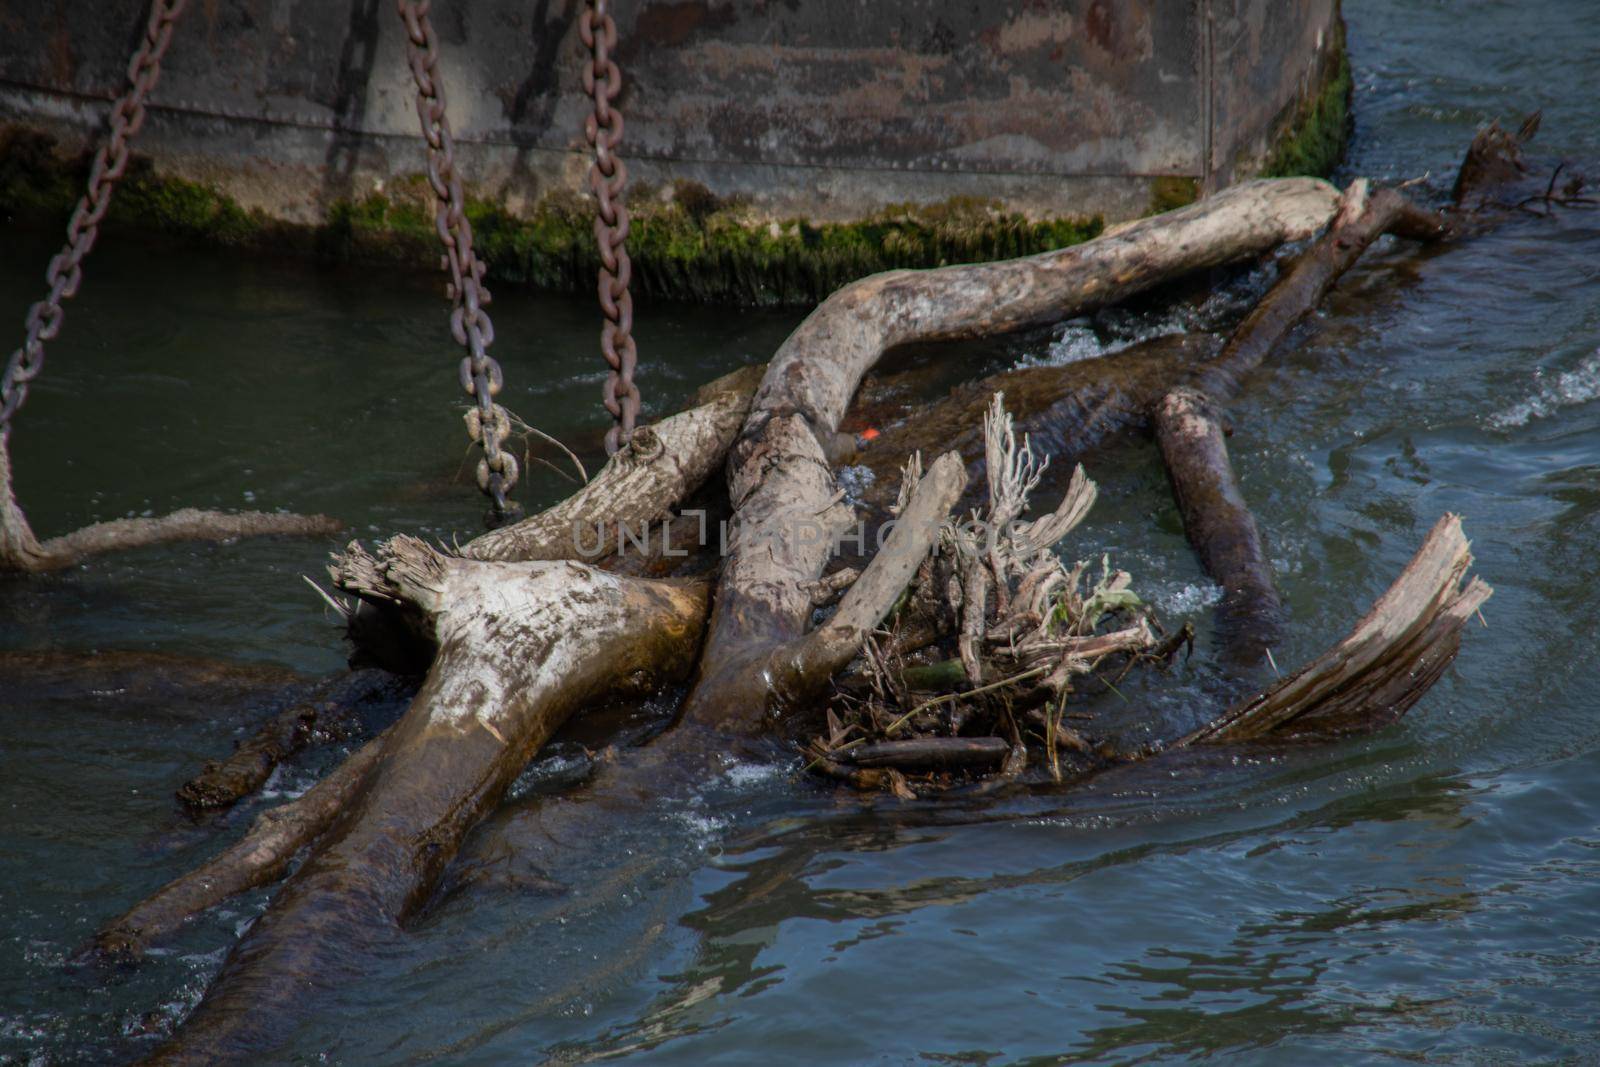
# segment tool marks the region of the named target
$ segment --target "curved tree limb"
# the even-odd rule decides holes
[[[36,573],[66,568],[95,555],[178,541],[228,541],[244,537],[278,535],[315,537],[336,534],[345,524],[328,516],[254,512],[228,513],[186,508],[155,518],[120,519],[97,523],[42,542],[37,539],[13,493],[8,445],[9,429],[0,429],[0,571]]]
[[[887,348],[903,343],[978,336],[1064,319],[1126,298],[1168,278],[1252,255],[1320,229],[1332,214],[1338,195],[1328,184],[1307,178],[1244,183],[1189,208],[1145,220],[1072,248],[1012,261],[920,271],[889,272],[858,281],[834,293],[791,334],[772,361],[730,460],[730,493],[735,509],[732,548],[723,573],[699,676],[684,710],[687,720],[756,730],[767,695],[761,668],[770,650],[802,635],[811,608],[806,590],[822,571],[837,531],[849,518],[832,503],[834,484],[823,442],[831,438],[862,376]],[[830,535],[803,542],[791,533],[797,515],[815,522]]]

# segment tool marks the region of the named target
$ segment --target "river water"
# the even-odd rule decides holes
[[[1591,678],[1600,604],[1600,213],[1517,218],[1488,235],[1434,254],[1388,245],[1371,254],[1235,405],[1232,451],[1275,558],[1294,624],[1279,663],[1299,662],[1336,638],[1387,584],[1443,511],[1461,512],[1493,596],[1455,666],[1401,724],[1366,740],[1110,774],[1071,794],[950,808],[839,798],[779,766],[731,765],[692,798],[603,820],[588,841],[541,840],[536,816],[578,761],[577,740],[560,744],[477,835],[451,888],[360,985],[326,995],[288,1045],[295,1062],[567,1062],[622,1055],[639,1063],[1028,1063],[1172,1061],[1216,1053],[1246,1063],[1596,1061],[1600,1053],[1600,704]],[[471,535],[482,508],[458,467],[465,450],[436,281],[105,240],[18,427],[19,490],[42,534],[109,517],[195,505],[330,511],[370,538],[394,531]],[[109,974],[66,969],[64,959],[102,921],[239,834],[259,802],[197,828],[174,815],[172,788],[260,719],[235,705],[122,688],[0,699],[0,1062],[105,1062],[134,1057],[188,1009],[265,893],[219,908],[140,969]],[[1545,108],[1539,152],[1600,163],[1600,7],[1563,0],[1345,0],[1356,73],[1356,133],[1346,173],[1444,183],[1478,123]],[[132,649],[326,672],[343,663],[337,630],[305,583],[333,544],[287,541],[144,550],[53,576],[0,582],[0,650]],[[1207,625],[1212,590],[1191,560],[1153,447],[1133,440],[1090,461],[1104,494],[1074,551],[1112,554],[1167,617]],[[493,306],[514,410],[594,457],[602,428],[590,306],[504,289]],[[799,314],[648,306],[639,315],[644,389],[660,412],[712,375],[770,354]],[[19,322],[53,237],[13,233],[0,269],[0,322]],[[977,347],[973,371],[1079,353],[1094,342],[1083,329]],[[1137,700],[1193,706],[1215,672],[1205,653]],[[338,755],[338,745],[295,763],[269,785],[273,799],[301,790]],[[539,469],[522,496],[531,506],[560,497],[562,480]]]

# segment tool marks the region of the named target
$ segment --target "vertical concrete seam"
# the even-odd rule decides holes
[[[1215,119],[1215,72],[1213,0],[1200,0],[1200,66],[1202,125],[1201,196],[1209,195],[1215,191],[1214,135]]]

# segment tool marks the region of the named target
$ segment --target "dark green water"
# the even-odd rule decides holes
[[[598,817],[590,839],[552,842],[539,835],[540,790],[559,780],[572,748],[532,770],[516,798],[476,836],[465,860],[487,876],[447,894],[365,984],[330,995],[290,1044],[294,1061],[502,1063],[621,1055],[649,1063],[1129,1062],[1223,1055],[1240,1062],[1592,1062],[1600,1051],[1600,704],[1594,682],[1600,536],[1600,213],[1522,219],[1439,255],[1392,247],[1369,257],[1236,406],[1233,453],[1278,565],[1295,626],[1279,662],[1297,662],[1337,637],[1386,585],[1442,511],[1461,512],[1494,595],[1455,667],[1402,724],[1367,740],[1236,761],[1137,768],[1066,796],[954,809],[842,801],[777,768],[732,765],[691,801]],[[181,504],[327,510],[364,535],[473,532],[481,507],[455,469],[464,449],[437,285],[423,280],[131,247],[106,240],[18,428],[19,490],[41,532]],[[216,849],[255,809],[198,831],[174,818],[171,791],[202,760],[225,750],[244,724],[218,709],[130,702],[113,694],[23,705],[0,694],[0,1060],[91,1063],[130,1057],[193,1001],[264,894],[221,909],[136,973],[71,975],[61,961],[99,922]],[[1600,165],[1600,7],[1561,0],[1346,0],[1358,89],[1350,173],[1447,178],[1478,122],[1545,107],[1540,151]],[[0,582],[0,649],[151,649],[327,672],[343,662],[336,631],[298,576],[317,573],[330,543],[272,542],[148,550],[46,578]],[[588,305],[503,291],[493,305],[515,410],[594,454],[602,428]],[[1091,466],[1104,491],[1077,552],[1111,551],[1167,615],[1207,624],[1206,585],[1189,556],[1154,451],[1135,441]],[[647,396],[667,408],[712,374],[770,354],[797,315],[646,307],[640,325]],[[53,238],[10,234],[0,272],[0,322],[19,322]],[[1181,717],[1213,673],[1200,657],[1156,700],[1158,717]],[[303,788],[334,756],[325,752],[283,773],[273,792]],[[984,364],[1050,356],[1043,342],[994,346]],[[555,476],[532,474],[523,499],[534,506],[565,491]],[[525,872],[567,883],[563,896],[518,883]]]

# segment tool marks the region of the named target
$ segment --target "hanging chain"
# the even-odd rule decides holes
[[[503,388],[503,372],[497,361],[486,353],[494,339],[493,325],[485,308],[491,301],[490,291],[483,284],[486,266],[474,253],[471,225],[465,214],[465,195],[455,165],[453,136],[446,113],[445,90],[438,71],[437,38],[429,18],[430,0],[395,0],[407,33],[409,65],[417,88],[416,108],[427,147],[428,177],[436,198],[435,228],[445,248],[442,265],[451,274],[447,292],[452,305],[450,321],[452,336],[468,353],[459,364],[459,379],[464,392],[477,403],[465,416],[470,438],[481,445],[484,455],[477,465],[477,484],[492,499],[494,523],[515,515],[517,507],[506,498],[518,480],[519,469],[515,456],[501,447],[512,431],[509,414],[494,399]]]
[[[143,39],[127,67],[128,88],[114,103],[110,117],[110,135],[95,154],[84,196],[79,200],[67,228],[67,242],[61,251],[51,260],[46,273],[48,296],[32,305],[27,314],[25,341],[9,358],[0,381],[0,433],[4,431],[26,397],[29,383],[42,372],[44,361],[44,342],[55,339],[64,323],[63,301],[76,295],[82,279],[82,263],[97,239],[98,229],[108,209],[116,182],[123,176],[129,161],[129,143],[145,122],[147,98],[161,77],[161,63],[170,43],[175,22],[188,0],[152,0]]]
[[[627,168],[615,151],[622,139],[624,124],[620,110],[613,106],[622,89],[620,69],[611,57],[617,41],[616,23],[610,14],[608,0],[588,0],[579,24],[583,44],[591,50],[592,62],[584,68],[583,86],[594,102],[593,112],[586,118],[585,133],[594,155],[589,184],[598,204],[594,229],[602,266],[599,274],[598,297],[606,321],[601,333],[601,350],[610,370],[603,391],[604,405],[616,422],[605,437],[607,453],[614,453],[631,438],[640,407],[640,394],[634,380],[638,354],[632,332],[633,311],[629,284],[632,266],[626,248],[630,220],[624,200]]]

